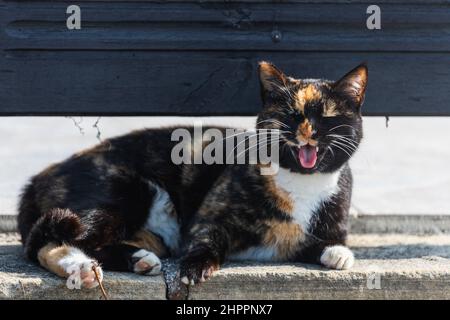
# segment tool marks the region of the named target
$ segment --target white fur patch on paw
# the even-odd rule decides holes
[[[141,249],[133,254],[131,258],[139,259],[135,264],[134,262],[133,270],[135,273],[147,275],[157,275],[161,273],[161,262],[159,258],[152,252],[148,251],[144,249]]]
[[[103,272],[100,266],[98,266],[97,262],[87,256],[80,250],[76,248],[71,247],[68,254],[58,261],[58,265],[62,267],[68,275],[69,280],[74,280],[76,284],[79,281],[81,288],[93,288],[99,285],[93,269],[94,265],[101,283],[103,279]]]
[[[337,246],[332,246],[325,248],[321,256],[320,261],[323,265],[329,268],[341,270],[348,269],[352,267],[354,263],[354,256],[352,252],[349,248],[339,245],[335,245]]]

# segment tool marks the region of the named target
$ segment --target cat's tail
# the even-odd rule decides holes
[[[51,242],[57,243],[72,242],[82,233],[82,225],[80,221],[80,217],[68,209],[54,209],[49,212],[41,216],[32,227],[24,245],[25,253],[29,259],[36,261],[38,252],[44,246]]]
[[[34,187],[31,183],[25,189],[20,201],[18,219],[18,228],[21,235],[25,253],[28,258],[37,262],[37,254],[40,249],[51,242],[57,243],[70,242],[74,240],[81,235],[83,229],[81,224],[80,217],[68,209],[60,209],[56,208],[45,213],[41,213],[36,203]]]

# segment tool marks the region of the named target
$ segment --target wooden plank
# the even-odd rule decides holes
[[[65,28],[65,9],[70,2],[0,1],[0,115],[249,115],[258,112],[260,105],[256,68],[258,60],[271,60],[296,77],[321,77],[335,79],[362,61],[368,61],[370,70],[369,88],[364,109],[366,115],[450,115],[450,9],[450,1],[379,1],[382,10],[382,30],[370,31],[365,27],[367,1],[338,1],[302,0],[277,3],[262,1],[248,1],[220,3],[213,1],[198,1],[161,3],[157,1],[79,1],[82,11],[82,30],[70,31]],[[281,42],[274,41],[271,34],[275,31],[281,32]]]
[[[315,4],[231,3],[227,4],[157,3],[124,3],[102,4],[89,2],[82,5],[82,30],[67,30],[65,10],[67,3],[8,3],[1,22],[4,32],[0,33],[0,46],[3,50],[28,49],[125,50],[210,50],[333,51],[427,51],[450,52],[450,5],[407,5],[385,5],[382,9],[383,29],[375,31],[366,29],[366,4]],[[281,41],[275,42],[271,36],[274,31],[281,33]]]
[[[256,71],[257,61],[261,59],[271,60],[292,75],[300,77],[321,77],[335,79],[362,61],[368,61],[370,72],[369,86],[364,111],[364,115],[449,115],[450,55],[440,53],[348,53],[302,52],[295,53],[263,52],[257,54],[253,52],[228,53],[214,52],[185,52],[115,51],[69,51],[55,52],[49,51],[27,52],[9,52],[0,67],[0,94],[2,98],[1,113],[12,115],[65,115],[69,114],[104,115],[254,115],[260,109],[259,88]]]

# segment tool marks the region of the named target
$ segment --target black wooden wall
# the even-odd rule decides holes
[[[450,115],[450,0],[385,1],[350,0],[342,1],[333,0],[261,1],[132,1],[0,1],[0,115],[67,115],[71,114],[96,115],[254,115],[260,107],[256,68],[258,59],[270,60],[286,71],[298,77],[314,77],[337,78],[362,61],[367,61],[371,71],[365,107],[365,115]],[[66,7],[74,3],[81,7],[82,30],[66,29]],[[382,30],[366,29],[367,6],[374,3],[381,7]]]

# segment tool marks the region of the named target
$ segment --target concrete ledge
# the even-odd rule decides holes
[[[371,215],[359,214],[354,211],[349,220],[351,232],[356,234],[375,233],[389,233],[414,234],[418,235],[431,234],[450,234],[450,215],[391,215],[387,214],[377,215]],[[5,214],[3,215],[0,214],[0,232],[13,232],[17,231],[16,215]]]
[[[349,299],[450,299],[450,236],[445,235],[427,236],[366,234],[364,235],[351,235],[348,241],[357,259],[355,265],[351,270],[339,271],[329,270],[316,265],[296,264],[263,265],[253,264],[230,264],[215,274],[214,278],[198,287],[189,290],[189,299]]]
[[[16,300],[27,299],[100,299],[102,296],[100,289],[96,288],[91,290],[69,290],[66,286],[66,281],[25,260],[22,254],[22,249],[18,242],[18,235],[12,235],[0,234],[0,299],[12,299]],[[140,276],[130,273],[105,272],[103,284],[111,300],[112,299],[166,299],[166,286],[162,276],[150,277]]]
[[[348,241],[358,259],[352,271],[331,271],[315,265],[297,264],[257,264],[253,263],[227,264],[207,282],[186,292],[175,294],[180,288],[175,285],[176,264],[172,261],[165,261],[165,280],[161,277],[147,277],[126,273],[105,272],[104,287],[112,299],[166,299],[166,287],[170,297],[194,299],[450,299],[450,235],[433,235],[429,236],[364,234],[351,236]],[[70,290],[66,288],[65,281],[26,261],[23,257],[17,234],[0,234],[0,299],[99,299],[101,294],[99,289],[87,290]]]
[[[382,299],[450,299],[450,259],[434,259],[369,260],[359,260],[351,271],[332,271],[312,266],[299,264],[287,265],[245,265],[231,265],[218,272],[210,281],[189,290],[189,299],[220,299],[224,300],[241,299]]]
[[[17,224],[16,215],[5,214],[1,215],[0,213],[0,232],[4,233],[9,232],[16,232],[17,230]]]
[[[355,216],[351,216],[349,221],[351,232],[357,234],[373,233],[392,234],[411,234],[415,235],[438,234],[450,234],[450,215],[400,215],[382,214],[378,215],[358,214]]]

